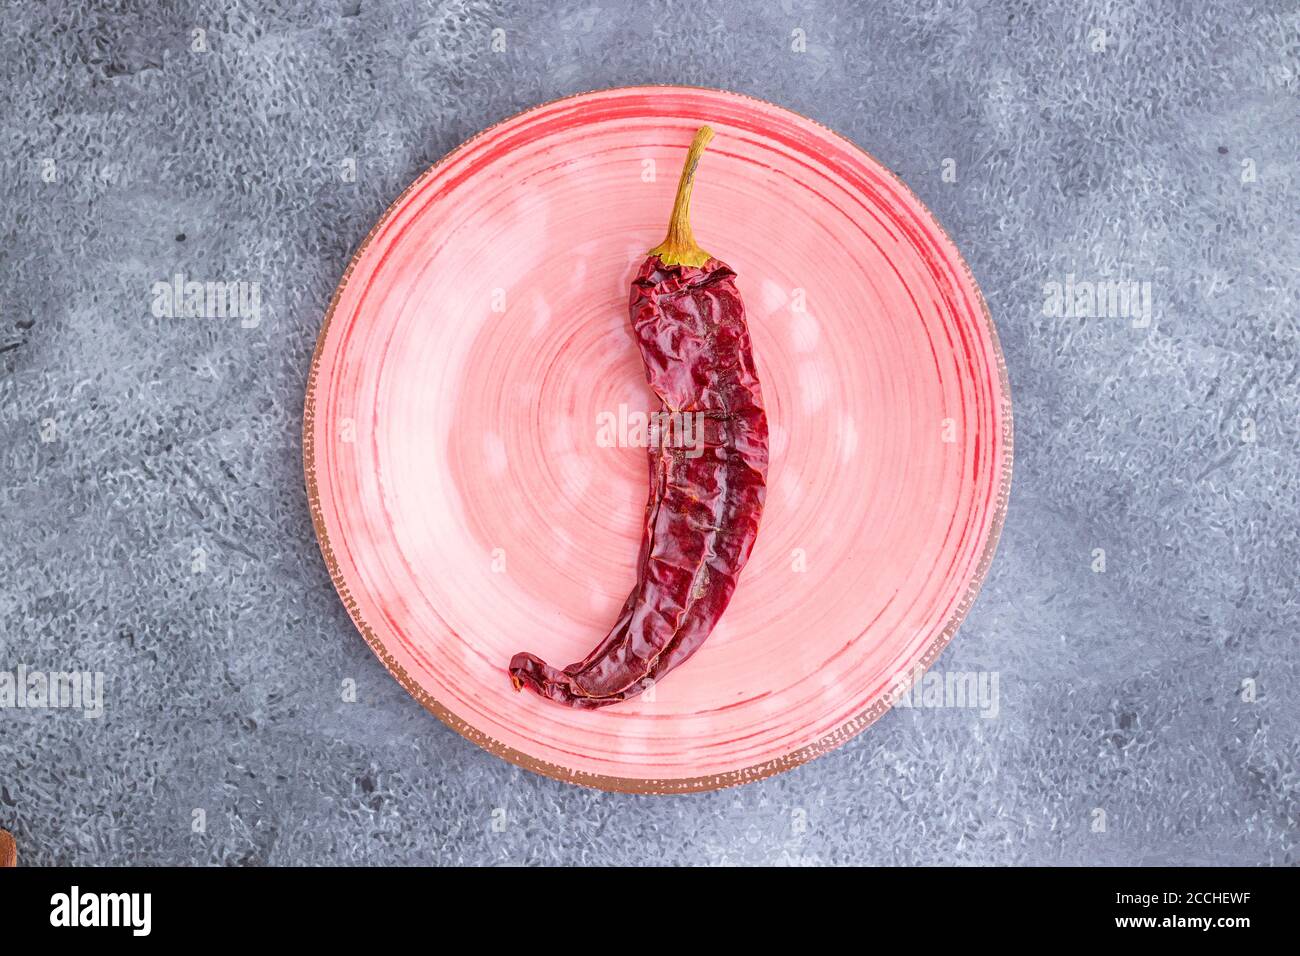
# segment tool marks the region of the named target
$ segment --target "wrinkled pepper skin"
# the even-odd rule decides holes
[[[704,413],[703,450],[674,447],[675,442],[652,442],[649,451],[650,488],[635,586],[610,634],[583,660],[558,670],[528,652],[515,655],[508,670],[517,690],[527,686],[555,702],[578,708],[597,708],[637,696],[691,656],[705,641],[728,605],[755,542],[765,498],[768,463],[768,428],[743,305],[732,269],[711,256],[702,266],[667,264],[653,253],[642,265],[631,287],[630,316],[649,384],[659,398],[662,412]]]

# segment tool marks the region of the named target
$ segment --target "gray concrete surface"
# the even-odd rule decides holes
[[[18,3],[0,6],[0,577],[0,667],[104,672],[105,716],[17,708],[0,711],[0,825],[15,831],[26,863],[1120,863],[1297,863],[1300,516],[1296,240],[1298,14],[1295,2],[1062,0],[1004,3],[375,3]],[[977,605],[938,668],[1000,674],[1000,715],[988,721],[969,709],[895,711],[839,752],[760,785],[683,799],[601,795],[533,776],[482,753],[431,718],[390,679],[351,628],[315,545],[301,480],[299,431],[305,375],[323,311],[351,251],[391,200],[430,162],[482,127],[540,101],[582,90],[650,81],[739,89],[807,114],[853,138],[897,171],[933,209],[967,255],[997,320],[1014,384],[1017,472],[1002,549]],[[261,283],[261,323],[156,317],[150,288],[174,274]],[[1150,282],[1152,320],[1044,315],[1044,285],[1066,279]],[[357,703],[340,700],[343,679],[356,680]],[[355,183],[339,175],[348,156],[358,163]]]

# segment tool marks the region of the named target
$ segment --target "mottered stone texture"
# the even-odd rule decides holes
[[[1296,337],[1297,9],[1293,3],[1052,0],[1048,2],[408,3],[15,2],[0,6],[0,667],[104,671],[107,713],[96,721],[66,711],[0,710],[0,818],[29,864],[556,863],[1296,864],[1300,509],[1297,469],[1300,387]],[[1016,472],[1004,537],[979,601],[937,669],[999,674],[997,718],[969,709],[895,710],[841,750],[778,778],[726,792],[671,799],[600,794],[540,778],[484,754],[426,714],[384,671],[348,622],[316,547],[301,476],[301,408],[309,360],[326,305],[351,253],[389,203],[429,164],[481,128],[540,101],[593,88],[660,81],[722,87],[769,99],[836,128],[898,171],[955,237],[984,289],[1006,352],[1015,403]],[[260,323],[158,317],[151,310],[151,286],[175,275],[261,284]],[[1150,318],[1046,314],[1045,285],[1068,279],[1150,282]]]

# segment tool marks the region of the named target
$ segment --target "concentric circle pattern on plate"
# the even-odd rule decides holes
[[[719,91],[663,87],[603,91],[547,104],[503,122],[457,149],[412,185],[364,242],[336,294],[313,364],[305,422],[307,480],[318,534],[335,583],[367,640],[405,687],[453,728],[500,756],[562,779],[614,789],[654,792],[710,789],[784,770],[842,742],[885,710],[892,682],[935,657],[962,619],[988,564],[1004,512],[1010,468],[1011,418],[1001,355],[979,291],[951,241],[915,197],[869,155],[811,121],[766,103]],[[757,545],[724,620],[698,654],[662,681],[653,695],[597,711],[574,711],[512,689],[505,668],[515,651],[531,650],[560,665],[581,658],[605,635],[633,583],[646,485],[645,450],[600,442],[599,418],[654,409],[627,321],[628,282],[646,249],[661,240],[680,165],[695,128],[706,121],[718,131],[697,176],[692,216],[700,243],[735,269],[744,296],[773,436],[768,501]]]

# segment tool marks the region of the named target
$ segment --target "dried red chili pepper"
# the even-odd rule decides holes
[[[577,708],[595,708],[634,697],[691,656],[707,638],[728,604],[755,541],[765,497],[768,460],[768,429],[743,306],[732,269],[696,245],[689,222],[689,206],[697,162],[714,133],[705,125],[693,140],[680,178],[667,238],[650,252],[633,282],[630,301],[631,320],[650,385],[661,401],[661,414],[699,415],[704,424],[703,449],[676,447],[669,441],[652,442],[649,453],[650,485],[636,584],[611,632],[587,658],[558,671],[528,652],[515,655],[508,670],[517,691],[527,684],[551,700]]]

